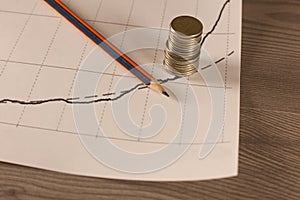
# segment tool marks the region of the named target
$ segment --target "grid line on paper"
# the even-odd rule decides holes
[[[7,61],[8,62],[14,63],[27,65],[33,67],[38,67],[42,64],[37,63],[25,62],[18,61],[6,60],[0,59],[0,61],[5,62]],[[57,69],[66,70],[76,71],[76,69],[63,66],[51,65],[45,65],[45,64],[42,66],[49,68]],[[114,74],[106,72],[102,72],[87,70],[78,70],[81,72],[85,72],[102,75],[112,75]],[[205,87],[210,88],[223,88],[225,87],[218,86],[206,85],[196,84],[190,83],[191,86]],[[126,75],[116,74],[113,76],[122,77],[130,78],[134,79],[134,77],[132,76]],[[187,83],[182,83],[174,81],[174,82],[171,83],[178,84],[185,84]],[[227,89],[232,89],[232,87],[231,86],[227,86]]]
[[[79,71],[80,65],[81,65],[84,58],[84,56],[86,52],[89,41],[90,40],[86,39],[87,40],[85,44],[81,53],[79,61],[77,67],[77,69],[75,69],[75,73],[73,79],[72,77],[71,85],[67,94],[68,97],[70,97],[72,90],[74,86],[75,81]],[[62,119],[66,109],[67,104],[64,104],[60,115],[59,118],[56,129],[58,130],[61,124]],[[103,0],[100,0],[100,2],[95,15],[94,19],[97,19],[99,12],[100,11],[102,6]],[[93,22],[92,26],[96,23],[94,22]]]
[[[24,24],[19,35],[18,35],[16,40],[11,51],[10,52],[8,57],[7,60],[10,60],[12,56],[16,49],[17,45],[18,45],[21,38],[27,26],[33,15],[33,13],[35,10],[37,6],[39,0],[36,0],[36,1],[32,9],[28,15],[29,15]],[[0,79],[1,77],[5,71],[7,66],[8,62],[5,62],[5,63],[0,73]]]
[[[182,140],[184,132],[184,126],[185,122],[186,110],[188,98],[189,89],[190,85],[188,84],[187,83],[186,88],[184,100],[184,103],[182,117],[180,129],[180,136],[179,145],[183,144],[182,143]],[[199,1],[199,0],[197,0],[196,9],[195,15],[196,17],[198,13]],[[187,77],[187,81],[189,84],[190,79],[191,78]]]
[[[121,42],[120,45],[120,49],[122,49],[124,43],[126,38],[126,33],[129,27],[128,25],[132,16],[133,8],[134,10],[135,0],[132,0],[127,20],[124,29]],[[97,133],[96,134],[96,138],[98,138],[100,130],[101,125],[104,119],[104,117],[106,110],[107,106],[107,102],[105,102],[100,117],[98,125]],[[117,68],[118,67],[116,63],[113,68],[113,70],[110,81],[108,86],[107,93],[111,93],[111,90],[113,85],[113,81],[114,81]]]
[[[226,42],[226,48],[225,65],[224,82],[225,87],[224,88],[224,116],[222,132],[222,136],[221,140],[224,141],[225,133],[225,127],[227,112],[227,103],[228,99],[227,95],[228,95],[226,87],[227,87],[228,79],[228,73],[229,61],[229,57],[228,55],[229,51],[230,37],[231,36],[227,35]],[[231,14],[231,4],[229,1],[228,10],[227,28],[227,32],[230,32]]]
[[[107,74],[113,76],[118,76],[120,75],[107,73],[95,72],[96,73],[103,74]],[[229,31],[229,29],[227,33],[219,33],[222,34],[227,35],[228,38],[229,38],[229,34],[231,34]],[[226,60],[226,67],[227,65],[226,71],[228,71],[228,60]],[[228,87],[227,86],[227,82],[226,80],[225,87],[223,88],[227,89],[231,89]],[[43,67],[48,65],[41,64],[43,65],[37,64],[35,64]],[[203,85],[203,87],[215,87],[213,86],[205,86]],[[95,20],[89,20],[93,22],[98,22]],[[77,69],[71,69],[74,70],[77,72]],[[227,81],[227,75],[226,73],[226,78],[225,78]],[[226,59],[228,59],[228,56],[226,56]],[[7,62],[10,62],[9,58]],[[130,26],[128,23],[127,29],[128,27],[129,26]],[[228,52],[228,47],[226,51]],[[228,15],[230,16],[230,12]],[[228,43],[229,43],[229,39],[228,39]],[[61,119],[58,120],[61,121]],[[111,22],[106,22],[109,23]],[[202,86],[202,85],[198,85],[201,86]],[[235,33],[231,33],[233,34]],[[55,67],[54,65],[53,67]],[[120,76],[122,76],[121,74]],[[226,105],[226,102],[225,103]]]
[[[4,87],[3,93],[6,98],[20,98],[24,105],[10,101],[0,101],[1,110],[5,112],[12,110],[9,116],[0,117],[0,126],[3,130],[8,129],[12,134],[5,136],[15,140],[15,145],[23,145],[21,138],[34,139],[29,141],[32,148],[38,152],[37,156],[47,152],[48,146],[42,146],[38,144],[44,140],[58,141],[57,144],[62,147],[71,142],[70,147],[63,156],[68,157],[77,151],[79,147],[85,146],[95,154],[87,143],[83,144],[79,142],[72,142],[73,140],[80,141],[81,136],[94,143],[105,139],[123,150],[135,152],[139,153],[148,152],[170,146],[173,149],[181,150],[185,146],[191,147],[183,155],[174,166],[174,170],[181,170],[180,166],[186,162],[191,163],[192,168],[201,167],[203,163],[212,166],[217,162],[224,163],[233,168],[237,166],[229,163],[236,163],[237,143],[237,133],[235,127],[228,127],[225,121],[231,120],[233,121],[238,117],[235,109],[239,105],[232,105],[230,100],[238,98],[238,92],[236,88],[240,84],[231,82],[232,75],[237,75],[238,65],[236,69],[231,67],[232,62],[231,55],[237,53],[233,58],[238,60],[240,46],[236,45],[240,40],[239,34],[229,32],[240,28],[234,19],[239,17],[240,13],[235,12],[236,1],[231,4],[231,15],[228,7],[228,25],[226,22],[226,11],[218,24],[217,30],[224,33],[213,32],[207,43],[207,52],[212,54],[210,58],[200,63],[218,63],[217,68],[213,67],[202,72],[207,73],[216,70],[220,70],[219,78],[224,79],[224,82],[215,81],[210,83],[206,83],[207,79],[199,76],[183,79],[176,79],[171,74],[163,73],[157,73],[161,70],[154,68],[154,64],[149,68],[151,72],[158,75],[157,80],[166,86],[173,90],[174,94],[179,94],[180,98],[172,98],[173,102],[163,101],[162,103],[158,96],[150,94],[148,90],[143,90],[139,87],[133,88],[139,85],[134,81],[135,77],[128,75],[123,75],[118,69],[114,70],[112,62],[109,69],[104,70],[102,65],[91,71],[82,69],[80,64],[92,64],[97,62],[89,59],[85,63],[84,59],[91,47],[87,41],[78,40],[73,34],[69,35],[76,38],[74,40],[70,39],[64,40],[65,32],[73,33],[74,30],[69,30],[62,27],[58,32],[57,36],[51,39],[58,23],[58,17],[54,16],[56,18],[32,17],[34,23],[30,22],[21,39],[21,43],[29,47],[28,42],[23,42],[32,31],[28,32],[29,26],[35,30],[37,24],[45,25],[43,21],[50,21],[51,27],[48,27],[50,31],[46,31],[46,40],[41,43],[40,47],[32,48],[34,52],[38,52],[39,59],[29,58],[33,53],[21,55],[22,51],[19,51],[19,46],[24,50],[24,45],[17,45],[16,53],[9,59],[4,58],[7,63],[13,62],[21,64],[7,64],[7,70],[2,77],[3,81],[11,82],[15,73],[24,72],[24,76],[30,76],[24,80],[25,84],[21,87],[9,88]],[[132,27],[138,28],[143,27],[154,30],[154,28],[136,25],[130,25],[136,23],[141,25],[152,24],[157,27],[157,32],[154,36],[153,46],[157,40],[163,41],[158,34],[160,18],[163,22],[176,14],[187,12],[192,16],[205,16],[203,21],[209,25],[213,22],[216,11],[224,0],[211,2],[214,6],[206,4],[205,1],[193,0],[186,2],[177,1],[178,5],[171,1],[165,0],[166,4],[162,10],[164,1],[158,0],[155,4],[146,2],[150,7],[156,9],[151,9],[135,0],[126,0],[124,6],[119,6],[122,11],[114,16],[109,15],[110,9],[114,9],[119,12],[115,5],[101,0],[93,0],[89,2],[81,3],[77,8],[83,16],[89,16],[87,22],[91,22],[91,26],[96,25],[107,27],[107,32],[111,35],[114,33],[120,34],[123,29],[128,30]],[[107,99],[114,99],[110,102],[100,101],[95,101],[89,104],[97,110],[96,117],[97,128],[78,131],[76,125],[72,111],[72,102],[92,101],[95,99]],[[133,115],[129,116],[137,127],[136,132],[140,135],[125,134],[122,124],[113,124],[117,113],[111,111],[111,107],[115,102],[119,102],[130,97],[135,92],[137,92],[136,98],[127,105],[134,106]],[[212,100],[211,92],[222,92],[225,90],[225,97],[217,100],[221,105],[224,103],[224,123],[219,127],[218,138],[214,141],[206,140],[210,130],[213,113],[214,105],[207,106]],[[159,133],[146,138],[144,129],[150,119],[147,115],[149,109],[153,102],[161,103],[166,105],[165,113],[167,117],[163,127],[155,127],[160,129]],[[99,83],[96,91],[79,96],[74,96],[73,90],[76,84],[76,76],[81,72],[85,72],[86,78],[93,77],[99,77],[98,74],[104,75]],[[188,126],[188,114],[190,105],[192,108],[191,112],[196,111],[195,116],[205,113],[204,119],[198,122],[198,130],[192,141],[186,139],[189,129],[194,128]],[[153,60],[160,64],[162,56],[154,45],[152,50],[143,53],[140,59]],[[15,32],[10,39],[9,47],[12,47],[14,38],[12,37],[17,35],[26,19],[26,16],[3,14],[0,15],[14,20],[22,17],[22,23],[18,22],[18,28],[10,29]],[[204,145],[214,146],[215,149],[211,149],[211,154],[204,159],[200,159],[200,152]],[[194,106],[189,104],[193,103],[188,95],[193,93],[203,104],[197,105],[200,112],[193,110]],[[25,101],[32,83],[37,72],[41,74],[35,77],[36,87],[32,87],[33,92],[27,105]],[[115,87],[120,77],[126,77],[124,81],[128,80],[128,86]],[[124,33],[120,38],[124,47],[129,41],[129,33]],[[26,105],[26,113],[24,108],[23,119],[17,120],[23,106]],[[34,164],[34,157],[29,157],[25,160],[28,165]],[[48,101],[48,99],[57,97],[63,99],[67,99],[69,101]],[[61,54],[60,47],[68,44],[66,54]],[[49,45],[48,52],[51,47],[49,55],[45,54],[47,46],[51,40],[55,44]],[[126,20],[129,10],[131,1],[136,1],[132,5],[127,24]],[[121,95],[129,90],[133,92],[124,98]],[[101,113],[104,104],[107,104],[106,112],[102,112],[102,119],[100,119]],[[43,13],[44,9],[38,7],[34,13]],[[201,171],[196,176],[202,179],[202,174],[207,175],[206,172]],[[84,159],[94,159],[88,154],[84,154]],[[41,101],[47,101],[49,102],[34,105],[34,102]],[[156,14],[155,18],[149,20],[148,15]],[[134,21],[136,15],[138,17],[144,15],[141,19]],[[173,126],[168,122],[177,122],[177,126]],[[46,61],[40,64],[44,54]],[[202,11],[202,3],[205,3],[204,8],[209,8]],[[161,123],[148,123],[151,125],[161,125]],[[226,155],[221,154],[223,149],[226,149]],[[8,67],[16,65],[13,71]],[[172,133],[175,129],[176,140]],[[166,16],[161,16],[163,9]],[[119,16],[123,23],[118,23]],[[101,20],[114,21],[118,22],[105,22]],[[0,67],[5,63],[0,60]],[[101,169],[97,176],[102,176]],[[178,110],[172,115],[175,107]],[[58,45],[57,41],[62,41],[62,44]],[[138,107],[134,107],[135,103],[139,103]],[[78,104],[80,108],[88,108]],[[150,114],[160,114],[158,111]],[[97,162],[93,167],[98,168]],[[52,82],[53,77],[58,77]],[[102,128],[107,131],[102,133]],[[109,25],[109,24],[121,25],[119,26]],[[44,90],[44,88],[50,88],[50,90]],[[211,91],[205,88],[213,88]],[[11,116],[15,112],[17,116]],[[120,95],[122,99],[116,98]],[[133,42],[137,43],[134,37]],[[47,84],[55,83],[52,86]],[[108,84],[110,89],[107,92]],[[105,24],[95,24],[97,23],[107,23]],[[55,90],[56,86],[60,90]],[[153,130],[151,126],[148,130]],[[103,13],[104,9],[108,12]],[[223,54],[226,48],[226,54]],[[30,106],[29,102],[33,102]],[[145,10],[150,12],[145,13]],[[95,19],[100,18],[100,21]],[[163,23],[165,28],[166,23]],[[99,123],[99,118],[102,123]],[[168,140],[171,138],[175,140]],[[94,17],[96,11],[96,17]]]
[[[184,100],[183,111],[181,123],[180,130],[180,136],[179,145],[180,145],[184,144],[182,142],[183,135],[184,133],[184,125],[185,121],[186,111],[188,96],[189,89],[190,85],[188,84],[187,83],[186,88]],[[189,77],[187,77],[188,83],[189,81]]]
[[[161,39],[161,29],[163,25],[166,13],[167,6],[168,2],[168,0],[165,0],[163,10],[162,16],[160,24],[160,29],[158,37],[154,54],[153,63],[151,68],[150,75],[153,75],[154,71],[155,64],[157,60],[158,53],[158,49],[159,43]],[[138,135],[137,140],[140,141],[141,133],[142,133],[142,129],[144,125],[146,113],[149,102],[150,91],[148,90],[146,94],[144,107],[143,112],[141,118],[141,120]]]
[[[146,28],[153,29],[157,29],[160,27],[149,27],[141,25],[127,24],[129,25],[122,23],[107,21],[99,20],[87,19],[83,18],[83,20],[89,22],[94,23],[92,22],[98,23],[109,24],[113,25],[126,26],[136,28]],[[30,15],[29,13],[25,13],[13,11],[8,11],[0,10],[0,12],[7,13],[21,14],[26,15]],[[60,18],[57,16],[48,15],[36,14],[32,14],[32,16],[46,17],[53,18]],[[225,32],[223,33],[219,32],[210,33],[213,35],[232,35],[236,34],[234,32],[230,33]],[[203,33],[203,35],[206,35],[208,33]]]
[[[44,57],[42,61],[42,63],[39,68],[37,73],[36,74],[34,81],[32,85],[29,93],[27,97],[27,102],[30,99],[34,89],[38,81],[40,75],[43,68],[43,66],[46,60],[51,48],[52,47],[57,35],[59,29],[60,29],[62,22],[61,18],[55,30],[54,34],[48,47]],[[19,117],[18,121],[17,126],[19,125],[24,115],[26,108],[26,106],[24,106]]]
[[[24,128],[34,129],[39,130],[47,131],[55,133],[59,132],[60,133],[68,134],[73,135],[78,135],[78,134],[89,137],[95,137],[94,134],[82,133],[73,132],[71,131],[59,130],[48,128],[34,126],[28,125],[20,124],[17,126]],[[132,139],[121,138],[117,137],[111,137],[100,135],[102,136],[98,136],[99,138],[103,138],[111,140],[120,141],[125,141],[135,143],[139,141]],[[161,141],[140,141],[141,143],[150,144],[154,144],[165,145],[170,144],[175,145],[179,145],[179,143],[173,143]],[[191,143],[181,143],[181,145],[200,145],[211,144],[213,143],[197,142],[193,142]],[[0,121],[0,124],[10,126],[15,126],[18,124],[13,123]],[[220,141],[216,143],[218,145],[225,144],[229,144],[232,142],[228,141],[224,141],[222,142]],[[51,133],[46,133],[49,134],[53,134]]]

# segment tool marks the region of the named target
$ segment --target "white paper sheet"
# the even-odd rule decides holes
[[[157,79],[161,80],[172,98],[166,98],[147,89],[140,89],[138,80],[114,63],[101,49],[97,47],[75,28],[41,0],[0,0],[0,160],[7,162],[68,173],[89,176],[137,180],[171,181],[188,180],[203,180],[228,177],[238,175],[238,161],[241,35],[241,0],[209,0],[151,0],[67,0],[63,1],[76,13],[94,27]],[[164,70],[162,64],[164,47],[168,34],[168,27],[171,20],[178,15],[189,15],[198,17],[204,25],[204,41],[198,73],[188,78],[176,79]]]

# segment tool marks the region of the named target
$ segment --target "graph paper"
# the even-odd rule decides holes
[[[172,96],[168,99],[144,87],[138,80],[128,73],[68,22],[61,17],[42,0],[0,0],[0,149],[0,160],[5,162],[79,175],[120,179],[161,181],[202,180],[237,176],[238,161],[241,35],[241,0],[188,0],[184,1],[176,0],[85,0],[63,0],[72,10],[140,65],[163,85]],[[167,72],[162,64],[164,57],[164,49],[171,20],[180,15],[196,16],[204,25],[200,62],[197,73],[189,77],[177,77]]]

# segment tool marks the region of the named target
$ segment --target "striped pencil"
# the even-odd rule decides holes
[[[146,86],[168,97],[169,97],[168,93],[165,90],[154,78],[131,59],[127,55],[123,54],[120,50],[111,43],[102,35],[93,28],[83,20],[79,17],[72,11],[63,3],[59,0],[43,0],[47,3],[66,19],[70,22],[77,28],[97,45],[101,46],[101,48],[113,58],[122,66],[143,82]]]

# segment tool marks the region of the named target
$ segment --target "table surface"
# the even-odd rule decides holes
[[[300,150],[299,146],[300,136],[300,0],[244,0],[243,11],[243,32],[241,98],[240,153],[239,162],[239,176],[234,178],[200,182],[169,182],[165,183],[143,182],[112,180],[75,176],[3,163],[0,163],[0,199],[10,200],[21,199],[25,200],[58,199],[74,200],[79,199],[103,199],[108,200],[113,199],[136,200],[212,199],[216,200],[221,199],[281,199],[296,200],[300,199]]]

